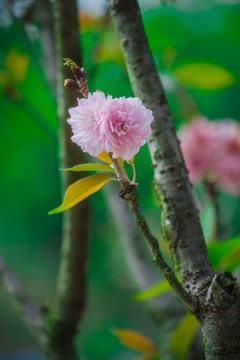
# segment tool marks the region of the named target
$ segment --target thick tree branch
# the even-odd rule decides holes
[[[154,180],[155,188],[162,210],[162,233],[170,245],[173,256],[183,284],[198,301],[198,307],[195,314],[200,321],[205,342],[205,355],[207,360],[240,360],[240,323],[239,319],[240,297],[239,287],[233,277],[228,273],[218,276],[214,272],[209,261],[199,219],[198,210],[194,199],[179,145],[172,122],[165,94],[152,58],[144,30],[137,0],[108,0],[112,16],[120,38],[123,51],[134,93],[142,99],[147,108],[152,109],[155,119],[152,125],[152,135],[149,141],[149,147],[155,171]]]
[[[213,277],[214,273],[210,265],[200,224],[197,206],[194,199],[179,145],[173,125],[165,94],[150,52],[143,26],[139,8],[136,0],[108,0],[112,16],[119,35],[128,71],[134,92],[144,102],[145,106],[153,111],[155,120],[152,125],[152,135],[148,142],[155,172],[154,177],[155,190],[162,208],[162,229],[164,237],[169,241],[177,269],[185,286],[194,294],[206,279]]]
[[[62,359],[70,359],[75,358],[73,346],[73,339],[76,333],[78,324],[82,317],[85,305],[86,291],[86,269],[88,245],[89,204],[85,201],[64,213],[63,218],[63,240],[56,298],[56,303],[51,313],[51,323],[49,347],[50,351],[49,357],[58,355]],[[57,89],[58,113],[60,124],[60,130],[59,134],[60,148],[61,168],[67,168],[82,162],[84,162],[84,155],[80,150],[71,140],[71,129],[65,120],[69,117],[68,108],[76,105],[76,94],[68,90],[63,87],[64,81],[71,74],[68,68],[63,65],[63,58],[70,57],[80,64],[82,62],[79,43],[77,8],[75,0],[52,0],[55,29],[56,59],[57,65]],[[80,177],[73,172],[62,172],[62,185],[64,190]],[[85,173],[80,175],[84,177]]]

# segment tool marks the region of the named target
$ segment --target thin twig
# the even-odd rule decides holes
[[[129,184],[129,182],[123,177],[120,165],[117,159],[112,158],[112,162],[117,174],[120,183],[121,189],[120,197],[127,201],[130,210],[134,216],[136,224],[144,236],[148,244],[153,256],[153,261],[155,265],[162,273],[168,281],[171,287],[172,287],[192,313],[195,309],[196,305],[194,300],[191,295],[187,293],[181,284],[176,277],[172,270],[165,261],[159,247],[158,240],[153,236],[139,207],[138,202],[138,197],[136,189],[136,185]]]
[[[35,336],[35,337],[39,339],[40,330],[41,314],[37,308],[30,299],[23,289],[19,281],[11,270],[7,266],[2,256],[0,254],[0,280],[1,284],[6,291],[10,298],[16,306],[22,317],[27,324],[30,329]]]

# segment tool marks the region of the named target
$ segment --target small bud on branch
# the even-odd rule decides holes
[[[77,81],[72,80],[70,83],[70,79],[66,79],[64,85],[66,87],[71,89],[76,90],[79,92],[86,98],[88,97],[89,90],[88,89],[88,83],[85,69],[84,68],[80,68],[74,61],[69,58],[64,58],[65,61],[64,65],[68,66],[71,70],[76,80]]]
[[[64,82],[64,87],[65,87],[72,90],[78,90],[78,91],[80,90],[79,86],[76,81],[75,81],[72,79],[66,79]]]

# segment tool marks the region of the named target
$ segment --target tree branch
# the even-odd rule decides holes
[[[171,286],[191,311],[194,311],[196,305],[194,300],[184,289],[177,279],[174,273],[165,261],[160,250],[159,246],[158,241],[152,234],[139,207],[138,202],[138,196],[136,190],[136,185],[131,185],[126,179],[117,159],[112,158],[112,162],[116,172],[118,178],[120,183],[121,189],[120,197],[127,201],[130,210],[134,216],[136,224],[142,233],[145,238],[152,253],[153,257],[153,261],[156,266],[162,273],[168,281]]]
[[[35,337],[39,340],[41,336],[40,335],[41,331],[40,327],[41,319],[41,314],[37,308],[32,302],[24,291],[20,283],[13,273],[13,272],[9,270],[2,256],[0,254],[0,282],[4,289],[5,289],[11,300],[16,306],[21,316],[28,326],[31,331]]]
[[[176,267],[184,284],[194,295],[205,280],[213,277],[214,273],[210,265],[199,219],[198,210],[194,199],[181,152],[172,121],[165,94],[156,69],[147,41],[142,22],[140,11],[136,0],[108,0],[112,17],[114,21],[120,40],[128,71],[135,95],[141,98],[146,107],[152,110],[154,115],[154,121],[152,125],[152,135],[148,142],[154,168],[154,185],[162,210],[162,231],[165,238],[169,243]]]
[[[56,298],[56,302],[51,313],[51,325],[49,347],[49,357],[58,355],[63,359],[72,359],[76,357],[73,345],[73,339],[76,333],[78,324],[82,317],[85,305],[86,291],[86,270],[88,247],[89,204],[85,201],[64,213],[63,218],[63,241],[61,255],[61,263],[59,272]],[[56,57],[57,67],[57,89],[58,113],[60,124],[60,130],[59,134],[60,148],[61,168],[67,168],[85,161],[85,157],[78,146],[71,141],[71,129],[65,120],[69,117],[68,108],[75,105],[76,99],[76,94],[68,90],[63,87],[64,81],[70,74],[69,69],[63,65],[63,57],[70,57],[80,64],[82,63],[79,41],[77,9],[76,0],[51,0],[53,8],[55,31]],[[62,172],[62,182],[63,192],[72,183],[79,179],[79,175],[72,172]],[[84,172],[80,176],[85,177]]]
[[[124,259],[126,259],[126,264],[128,268],[128,272],[136,288],[136,292],[149,287],[158,281],[159,281],[159,274],[151,263],[151,257],[148,253],[147,246],[141,237],[132,216],[129,216],[129,212],[127,203],[123,201],[120,197],[116,196],[117,189],[119,189],[119,185],[115,182],[111,182],[108,186],[103,188],[105,199],[108,204],[118,236],[124,249]]]
[[[144,290],[161,281],[161,277],[151,260],[151,254],[148,250],[145,240],[141,235],[135,223],[133,216],[129,216],[128,204],[115,194],[120,186],[115,182],[111,182],[108,186],[103,188],[106,200],[110,209],[109,215],[114,224],[115,230],[117,234],[116,238],[120,240],[120,246],[122,246],[124,255],[124,266],[128,275],[128,282],[131,286],[133,292],[138,292]],[[157,331],[162,334],[159,340],[159,344],[163,357],[168,356],[171,351],[170,339],[176,327],[176,323],[181,320],[186,311],[185,305],[179,300],[174,291],[170,291],[155,297],[143,301],[142,304],[149,312],[154,321],[157,325]],[[196,354],[199,350],[194,348],[192,355],[189,359],[196,359]],[[174,321],[169,321],[170,317]]]

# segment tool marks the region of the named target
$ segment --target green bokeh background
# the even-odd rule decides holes
[[[46,301],[53,299],[55,289],[61,241],[61,215],[48,216],[47,212],[61,202],[57,135],[58,123],[53,81],[47,76],[50,65],[45,56],[46,49],[41,30],[43,26],[37,11],[30,19],[16,18],[12,14],[6,22],[7,5],[3,3],[2,24],[0,31],[0,111],[1,115],[0,130],[1,153],[0,160],[1,171],[0,184],[1,211],[0,222],[0,250],[10,267],[17,275],[26,290],[39,306]],[[200,114],[212,120],[226,118],[240,121],[239,98],[240,92],[239,75],[240,69],[239,2],[205,0],[192,2],[186,0],[148,6],[146,1],[142,8],[145,28],[158,70],[162,77],[176,128],[191,120],[192,116]],[[143,304],[133,299],[133,292],[124,263],[124,254],[119,243],[103,193],[99,192],[91,197],[92,213],[89,269],[88,306],[77,342],[88,359],[106,360],[133,359],[136,353],[123,347],[111,332],[111,327],[134,328],[144,333],[157,342],[158,336],[155,323],[147,314]],[[97,16],[83,12],[81,18],[81,44],[91,92],[98,89],[115,96],[133,96],[116,35],[108,15]],[[41,356],[33,339],[2,289],[0,289],[0,359],[37,359]],[[160,212],[151,191],[152,172],[148,150],[145,145],[136,157],[137,179],[140,191],[140,203],[154,230],[159,231]],[[220,202],[223,210],[222,221],[222,230],[226,237],[237,235],[240,231],[239,212],[240,204],[238,196],[221,193]],[[208,64],[215,64],[215,73],[210,70],[205,83],[201,80],[204,75],[199,71],[192,73],[190,66],[183,75],[183,66],[198,62],[205,65],[208,71]],[[206,235],[211,227],[211,211],[205,206],[202,219]],[[201,187],[196,190],[201,195]],[[50,8],[43,11],[50,12]]]

